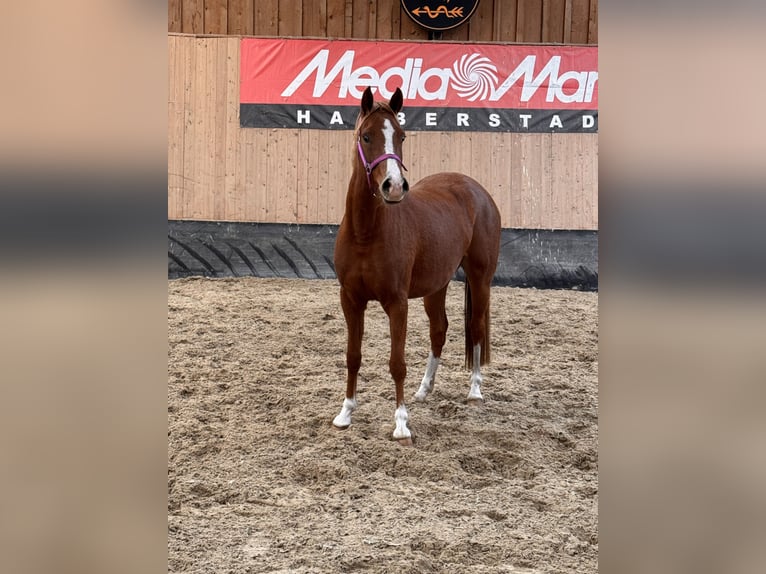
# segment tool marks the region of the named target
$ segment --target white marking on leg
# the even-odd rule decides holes
[[[424,401],[429,393],[432,391],[436,373],[440,363],[440,358],[434,357],[433,352],[429,352],[428,360],[425,374],[418,390],[414,395],[414,399],[418,401]]]
[[[407,425],[408,419],[408,413],[405,405],[401,404],[395,411],[395,419],[396,427],[392,436],[397,439],[411,438],[411,433]]]
[[[345,398],[340,412],[333,421],[333,425],[339,428],[345,428],[351,425],[351,414],[357,407],[357,403],[356,399],[351,399]]]
[[[471,386],[468,395],[468,400],[484,400],[481,391],[482,377],[480,371],[481,348],[481,344],[476,344],[473,349],[473,366],[471,378]]]
[[[398,162],[394,159],[386,159],[386,174],[388,178],[390,178],[392,184],[400,186],[403,185],[404,179]],[[386,154],[394,154],[395,152],[393,142],[393,138],[395,131],[394,127],[389,119],[385,119],[384,122],[383,132],[384,136],[384,150]]]

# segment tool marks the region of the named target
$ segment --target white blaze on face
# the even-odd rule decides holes
[[[394,159],[386,159],[386,175],[391,181],[392,185],[397,186],[403,185],[404,180],[399,163]],[[386,154],[395,154],[393,139],[395,132],[393,125],[389,119],[385,119],[384,124],[383,131],[385,146],[384,150]]]

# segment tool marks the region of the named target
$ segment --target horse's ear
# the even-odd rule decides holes
[[[398,114],[402,107],[403,103],[403,94],[398,86],[395,91],[390,100],[389,105],[392,110],[395,114]]]
[[[372,92],[370,87],[368,86],[365,90],[362,97],[361,106],[362,114],[366,115],[371,111],[374,102]]]

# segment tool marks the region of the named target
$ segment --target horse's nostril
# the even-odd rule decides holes
[[[406,179],[404,179],[402,189],[403,187],[403,192],[406,193],[409,191],[409,185]]]
[[[387,192],[389,192],[391,187],[391,183],[390,178],[386,178],[382,184],[382,191]]]

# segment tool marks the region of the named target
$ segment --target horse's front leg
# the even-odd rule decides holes
[[[351,425],[351,416],[357,405],[356,396],[356,390],[358,374],[361,364],[361,347],[364,330],[364,315],[367,303],[359,303],[351,299],[343,288],[341,290],[341,303],[347,326],[347,349],[346,353],[347,365],[347,374],[346,395],[340,412],[333,421],[333,425],[338,428],[344,429]]]
[[[391,341],[391,350],[389,364],[390,372],[395,384],[395,396],[396,402],[394,439],[405,445],[412,445],[412,436],[408,424],[408,413],[404,401],[404,385],[406,374],[405,348],[407,327],[408,302],[406,296],[383,306],[389,318]]]

